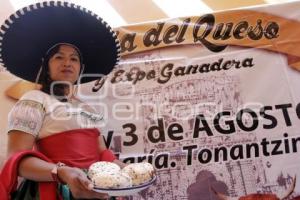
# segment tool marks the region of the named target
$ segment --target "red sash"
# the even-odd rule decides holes
[[[37,141],[37,150],[47,156],[51,160],[55,163],[62,162],[69,166],[74,167],[83,168],[87,168],[93,163],[99,161],[99,141],[98,143],[99,131],[96,129],[81,129],[75,130],[67,131],[55,134],[42,139]]]
[[[0,175],[0,196],[4,199],[10,199],[9,194],[16,190],[17,182],[17,174],[19,162],[26,156],[34,156],[49,162],[57,163],[58,162],[62,162],[73,167],[84,168],[88,168],[91,164],[100,160],[107,161],[112,161],[116,159],[110,150],[104,150],[103,152],[99,152],[99,147],[98,138],[100,134],[97,129],[78,129],[76,130],[66,131],[52,135],[37,141],[37,151],[25,151],[19,152],[10,157],[10,158],[5,164]],[[40,200],[56,200],[62,198],[56,196],[57,183],[52,181],[52,182],[39,182]]]

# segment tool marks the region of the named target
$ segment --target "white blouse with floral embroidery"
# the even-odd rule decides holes
[[[103,113],[97,113],[95,109],[92,108],[85,103],[77,99],[73,99],[72,102],[60,102],[55,98],[41,91],[37,90],[32,90],[23,95],[22,97],[11,110],[8,116],[8,133],[12,130],[17,130],[25,132],[31,134],[39,139],[46,137],[53,134],[74,129],[87,128],[99,128],[99,124],[103,121]]]

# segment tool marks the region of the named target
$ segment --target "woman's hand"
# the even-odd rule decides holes
[[[108,199],[109,197],[107,194],[99,193],[92,190],[93,186],[92,182],[88,179],[86,174],[81,170],[77,168],[65,166],[58,168],[58,175],[60,179],[68,185],[72,194],[75,199],[79,198],[92,199],[96,198],[103,199]]]

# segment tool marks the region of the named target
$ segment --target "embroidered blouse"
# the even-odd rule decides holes
[[[70,102],[60,102],[55,98],[41,91],[37,90],[32,90],[23,95],[10,112],[8,116],[8,133],[12,130],[19,130],[31,134],[38,139],[46,137],[53,134],[74,129],[87,128],[99,128],[99,124],[103,121],[103,113],[97,113],[96,110],[89,106],[85,103],[77,99],[74,99]]]

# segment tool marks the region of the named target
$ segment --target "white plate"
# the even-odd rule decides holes
[[[152,180],[148,182],[141,185],[131,187],[127,188],[118,188],[114,189],[98,188],[93,188],[94,191],[101,193],[105,193],[109,195],[110,196],[129,196],[137,193],[143,190],[148,188],[149,187],[155,182],[156,178],[156,176],[154,176]]]

